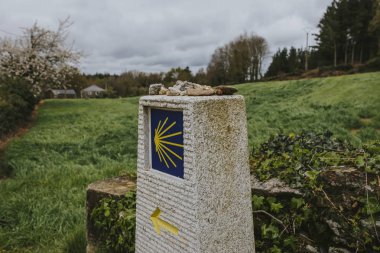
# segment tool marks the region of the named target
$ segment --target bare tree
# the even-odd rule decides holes
[[[227,44],[226,46],[222,47],[216,49],[211,58],[211,60],[207,68],[207,74],[209,79],[212,84],[225,84],[228,82],[229,68],[230,68],[229,64],[228,53],[230,49],[229,48]]]
[[[23,35],[16,39],[4,38],[0,38],[0,75],[12,78],[24,78],[30,83],[30,87],[33,92],[38,94],[51,87],[66,87],[68,80],[79,71],[76,65],[81,57],[81,53],[74,50],[72,45],[67,45],[66,42],[69,28],[72,24],[68,18],[59,22],[58,28],[55,32],[41,27],[36,22],[32,27],[23,29]]]
[[[243,34],[223,47],[217,48],[212,56],[207,68],[207,73],[210,81],[213,84],[240,83],[248,81],[255,81],[262,77],[262,69],[263,59],[268,55],[268,45],[265,39],[260,36]]]
[[[264,58],[268,55],[269,49],[267,41],[262,37],[260,36],[255,35],[251,35],[251,36],[244,38],[246,39],[248,48],[250,63],[249,71],[250,81],[257,80],[262,77],[262,66]]]

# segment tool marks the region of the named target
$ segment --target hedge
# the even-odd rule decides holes
[[[22,124],[24,122],[29,119],[34,107],[38,100],[28,88],[26,82],[20,79],[16,80],[10,79],[0,79],[0,138],[2,138]]]

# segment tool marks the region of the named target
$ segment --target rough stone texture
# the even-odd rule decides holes
[[[348,250],[343,248],[338,248],[333,247],[329,248],[329,253],[352,253],[352,252]]]
[[[167,88],[163,86],[163,88],[162,86],[159,92],[159,95],[166,95],[168,91],[168,89]]]
[[[186,92],[184,91],[182,92],[178,89],[173,87],[169,87],[167,91],[166,95],[171,96],[180,96],[182,93],[182,95]]]
[[[365,220],[360,220],[360,222],[362,225],[363,226],[369,228],[373,228],[374,224],[376,227],[376,229],[380,230],[380,221],[377,221],[374,223],[369,222]]]
[[[159,95],[160,93],[161,88],[165,86],[162,84],[151,84],[149,88],[149,95]]]
[[[215,94],[215,93],[214,89],[208,86],[203,86],[200,88],[193,88],[187,89],[186,94],[186,95],[191,96],[210,96]]]
[[[299,190],[291,188],[288,186],[283,182],[276,178],[269,179],[268,181],[264,182],[262,182],[256,179],[254,175],[251,175],[251,182],[252,192],[253,192],[265,195],[295,195],[302,196],[302,194]]]
[[[182,96],[187,95],[187,90],[190,89],[200,89],[204,86],[194,83],[193,83],[186,81],[181,81],[179,79],[173,87],[169,87],[166,93],[166,95],[171,96]]]
[[[186,81],[182,81],[178,80],[174,86],[172,87],[180,91],[185,91],[189,89],[193,89],[202,88],[202,85]]]
[[[236,88],[227,86],[216,86],[218,87],[214,87],[215,93],[217,95],[232,95],[238,91]]]
[[[254,242],[250,182],[248,159],[249,153],[248,149],[245,106],[243,96],[212,96],[208,97],[164,96],[145,96],[140,99],[139,116],[138,163],[136,227],[136,253],[185,252],[197,253],[216,252],[230,252],[249,253],[254,252]],[[183,110],[184,140],[184,180],[151,169],[149,146],[149,108],[166,108]],[[173,235],[165,230],[161,230],[161,236],[157,235],[153,228],[150,217],[153,212],[158,206],[162,212],[160,218],[179,228],[179,235]]]
[[[91,184],[87,187],[87,199],[86,203],[87,221],[87,244],[86,253],[92,253],[96,252],[98,236],[97,235],[94,228],[94,223],[91,218],[91,213],[101,199],[111,197],[117,199],[122,198],[127,192],[136,187],[135,179],[128,176],[119,177],[98,181]]]
[[[311,253],[319,253],[319,251],[317,250],[318,249],[310,245],[307,245],[306,248],[307,251]]]
[[[163,84],[154,84],[150,85],[149,90],[149,95],[157,95],[180,96],[202,96],[223,95],[232,95],[237,92],[237,89],[232,87],[226,86],[218,86],[213,88],[206,85],[202,85],[186,81],[177,81],[173,87],[166,88]]]
[[[336,222],[332,220],[326,219],[324,220],[331,230],[336,236],[340,236],[341,234],[340,230],[341,226]]]

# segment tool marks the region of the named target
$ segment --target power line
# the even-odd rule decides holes
[[[16,36],[20,36],[18,34],[12,33],[2,29],[0,29],[0,33],[1,32],[11,35]]]

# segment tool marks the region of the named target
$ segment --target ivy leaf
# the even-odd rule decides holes
[[[269,204],[275,203],[276,202],[276,198],[274,197],[267,197],[266,199]]]
[[[261,227],[261,229],[263,237],[270,239],[274,239],[278,237],[279,235],[279,229],[275,226],[271,224],[268,226],[265,224],[264,223]]]
[[[291,200],[291,207],[297,209],[298,209],[304,205],[305,203],[305,201],[301,198],[297,198],[293,197]]]
[[[278,213],[283,207],[284,206],[280,203],[271,203],[270,210],[276,213]]]
[[[365,164],[364,157],[360,156],[358,157],[357,157],[355,161],[357,166],[359,167],[363,167]]]
[[[320,172],[321,171],[312,170],[310,171],[305,172],[305,176],[311,181],[315,182]]]
[[[264,200],[264,197],[262,196],[253,195],[252,198],[252,203],[255,210],[256,208],[256,210],[261,208],[263,204]]]
[[[119,235],[118,238],[118,244],[123,244],[124,243],[124,239],[122,235]]]
[[[270,252],[273,253],[281,253],[282,252],[280,248],[278,248],[275,244],[274,246],[270,248]]]
[[[294,236],[290,236],[284,240],[284,245],[287,247],[291,248],[294,253],[296,249],[296,245],[297,241],[295,237]]]
[[[376,199],[377,198],[372,197],[370,198],[369,199],[368,203],[366,203],[365,209],[367,214],[370,215],[380,212],[380,205]]]

